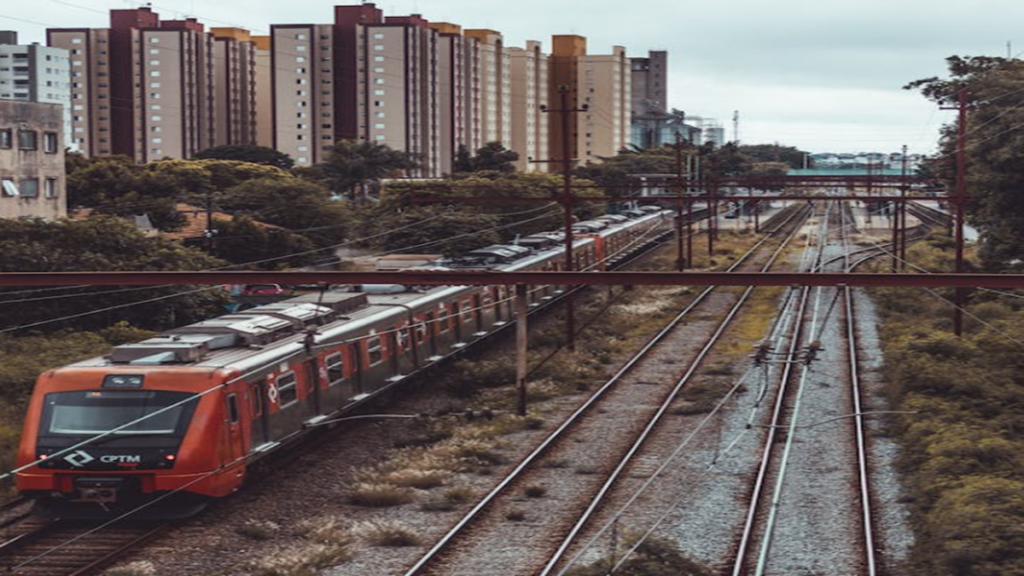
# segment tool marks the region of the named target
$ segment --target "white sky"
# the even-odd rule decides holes
[[[945,74],[945,58],[953,54],[1000,56],[1024,52],[1024,2],[1017,0],[967,0],[958,3],[917,0],[862,0],[855,2],[796,0],[652,0],[628,1],[594,0],[571,2],[552,0],[387,0],[376,3],[388,15],[422,14],[427,20],[452,22],[467,28],[490,28],[503,32],[507,45],[520,46],[526,39],[541,40],[549,48],[551,34],[577,34],[587,37],[589,53],[608,53],[612,45],[623,45],[630,56],[645,56],[648,50],[669,51],[669,105],[692,115],[717,118],[726,129],[727,139],[734,139],[732,112],[739,111],[739,138],[745,144],[780,142],[814,152],[896,151],[906,143],[911,152],[932,153],[938,128],[953,113],[939,110],[918,94],[900,89],[911,80]],[[244,0],[155,0],[151,5],[164,19],[193,15],[209,26],[238,26],[265,34],[274,23],[330,23],[335,3],[309,0],[270,1]],[[124,0],[9,0],[0,5],[0,29],[19,30],[21,42],[45,41],[45,27],[105,27],[108,9],[133,7],[141,4]]]

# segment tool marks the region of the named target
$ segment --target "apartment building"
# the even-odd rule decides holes
[[[456,129],[447,114],[441,117],[441,106],[454,106],[451,86],[460,84],[447,63],[439,63],[439,48],[452,49],[452,41],[443,41],[437,29],[419,15],[387,17],[371,3],[354,6],[336,6],[334,24],[284,24],[271,26],[274,147],[293,157],[298,165],[312,165],[326,160],[335,142],[344,140],[376,142],[412,154],[422,166],[412,176],[437,176],[450,169],[449,143],[456,140]],[[449,84],[443,91],[438,84],[439,72]]]
[[[469,29],[464,32],[465,37],[475,44],[474,50],[477,63],[477,77],[479,78],[480,134],[481,145],[491,142],[498,142],[507,148],[512,148],[511,125],[512,121],[510,104],[511,94],[511,66],[509,52],[505,47],[502,35],[498,31],[483,29]]]
[[[125,154],[142,163],[167,157],[186,158],[203,149],[222,144],[246,144],[255,142],[255,128],[253,83],[254,49],[246,35],[232,29],[222,29],[216,37],[194,18],[182,20],[163,20],[148,7],[111,11],[110,27],[100,29],[70,28],[48,29],[48,45],[70,50],[72,85],[72,138],[87,155]]]
[[[583,117],[577,137],[580,161],[584,163],[615,155],[630,143],[630,113],[631,87],[630,64],[625,48],[615,45],[610,55],[586,55],[579,62],[578,93],[582,95],[581,103],[588,105],[588,110],[581,113]]]
[[[254,87],[256,144],[261,146],[274,148],[274,132],[273,65],[272,37],[268,35],[250,36],[254,46]]]
[[[341,86],[339,64],[334,58],[337,31],[333,25],[301,24],[271,26],[272,141],[275,149],[292,157],[298,166],[306,166],[322,162],[327,158],[341,130],[336,113],[338,95],[335,90]]]
[[[419,14],[405,17],[386,17],[384,23],[368,25],[364,28],[370,50],[362,80],[366,86],[366,107],[370,116],[364,131],[367,140],[408,152],[419,162],[420,168],[411,174],[415,176],[438,176],[443,171],[439,161],[441,144],[439,125],[437,62],[437,33]]]
[[[611,55],[587,55],[586,38],[575,35],[553,35],[550,63],[549,101],[552,107],[562,107],[561,90],[566,90],[568,109],[587,108],[583,111],[569,114],[567,131],[563,129],[560,120],[549,118],[550,148],[553,154],[561,159],[563,142],[568,138],[568,146],[573,159],[583,163],[614,155],[629,143],[630,127],[629,110],[632,91],[629,60],[623,47],[614,46]]]
[[[69,51],[61,49],[43,46],[36,43],[27,45],[19,44],[17,31],[0,31],[0,99],[12,99],[22,101],[59,104],[63,111],[63,140],[67,142],[71,133],[70,92],[71,81]]]
[[[476,43],[466,40],[459,25],[448,23],[430,23],[431,28],[437,31],[437,93],[435,98],[438,112],[438,162],[442,172],[451,172],[455,154],[461,146],[470,151],[479,149],[482,144],[480,140],[478,54]]]
[[[63,135],[63,107],[59,104],[39,103],[14,100],[0,99],[0,218],[43,218],[52,220],[67,216],[65,188],[64,148]]]
[[[548,57],[542,50],[540,42],[534,41],[527,41],[525,48],[511,47],[509,51],[511,74],[511,89],[509,103],[511,114],[511,149],[519,154],[517,168],[522,171],[547,171],[551,168],[548,163],[531,162],[531,160],[549,160],[548,135],[549,118],[550,114],[543,111],[542,107],[547,105],[549,96],[548,75]]]
[[[237,28],[210,28],[213,39],[214,106],[214,140],[216,145],[234,145],[251,144],[257,142],[257,92],[256,71],[257,65],[256,44],[249,31]]]

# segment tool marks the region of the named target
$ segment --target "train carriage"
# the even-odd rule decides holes
[[[38,500],[41,513],[71,517],[105,516],[146,506],[149,513],[165,517],[191,514],[208,499],[226,496],[241,487],[252,464],[422,369],[456,353],[508,324],[514,318],[513,291],[509,286],[467,287],[452,286],[423,289],[364,287],[362,291],[309,294],[174,329],[144,341],[115,347],[110,355],[52,370],[39,377],[30,405],[19,454],[18,490]],[[610,218],[590,227],[574,241],[574,265],[578,270],[597,269],[621,251],[638,249],[642,239],[652,240],[669,229],[671,221],[664,212],[652,211],[627,219]],[[493,246],[450,261],[451,266],[509,270],[560,270],[565,258],[556,233],[548,233],[529,246]],[[559,294],[560,286],[538,286],[529,290],[531,307],[541,306]]]

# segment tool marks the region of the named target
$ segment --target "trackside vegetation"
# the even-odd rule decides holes
[[[891,420],[891,429],[902,445],[899,465],[908,490],[916,539],[910,563],[902,573],[938,576],[1006,576],[1024,574],[1024,442],[1020,441],[1024,423],[1024,301],[992,292],[973,292],[962,339],[952,335],[950,293],[891,288],[874,291],[883,316],[884,366],[887,393],[893,410],[909,412]],[[933,242],[913,249],[911,260],[917,262],[942,260]]]

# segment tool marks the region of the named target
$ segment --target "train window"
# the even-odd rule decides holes
[[[460,307],[460,318],[463,323],[468,323],[473,320],[474,316],[474,307],[471,301],[463,301]]]
[[[397,347],[403,350],[409,348],[411,341],[411,327],[407,325],[396,330]]]
[[[332,386],[344,379],[344,359],[342,353],[336,353],[328,356],[324,359],[324,363],[327,373],[327,377],[329,385]]]
[[[229,419],[232,424],[239,422],[239,409],[238,402],[236,394],[229,394],[227,397],[227,403]]]
[[[448,313],[446,309],[442,308],[438,312],[437,317],[438,331],[443,332],[447,331],[449,327],[448,324]]]
[[[280,408],[284,408],[289,406],[298,402],[297,378],[294,372],[289,372],[280,376],[276,380],[278,392]]]
[[[383,352],[381,340],[379,336],[370,337],[366,342],[366,349],[370,366],[380,363],[383,359]]]
[[[94,435],[118,429],[112,436],[127,435],[135,436],[148,435],[183,435],[197,403],[198,396],[190,393],[161,391],[90,390],[88,391],[60,392],[47,394],[40,429],[40,436],[69,435]],[[110,442],[117,442],[117,438],[112,438]]]
[[[416,343],[420,344],[424,343],[427,339],[428,331],[428,327],[427,320],[423,319],[425,320],[418,323],[414,326],[414,331],[416,338]]]

